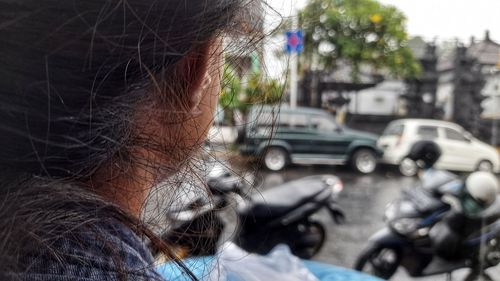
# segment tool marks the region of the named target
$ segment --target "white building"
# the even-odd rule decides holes
[[[349,93],[350,102],[348,106],[348,112],[352,114],[365,115],[395,116],[404,115],[404,105],[401,96],[405,93],[406,87],[404,82],[400,80],[385,80],[374,87],[362,90],[356,93]]]

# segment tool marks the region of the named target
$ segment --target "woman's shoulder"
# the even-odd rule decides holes
[[[65,233],[52,242],[45,244],[39,249],[22,257],[23,271],[15,274],[11,273],[9,279],[43,281],[48,280],[62,281],[71,280],[91,281],[98,280],[124,280],[155,281],[163,280],[156,272],[154,268],[154,261],[144,242],[128,227],[115,219],[108,219],[100,222],[78,226],[73,230]]]
[[[43,184],[36,182],[36,184],[29,183],[0,193],[2,219],[0,225],[3,230],[0,239],[0,280],[28,280],[38,281],[53,280],[57,281],[76,280],[88,281],[101,280],[162,280],[154,269],[154,261],[143,240],[133,230],[133,219],[128,218],[126,214],[115,206],[92,193],[78,186],[63,184]]]

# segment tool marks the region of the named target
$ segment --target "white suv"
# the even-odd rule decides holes
[[[458,125],[453,123],[443,121],[424,119],[400,119],[392,122],[388,125],[383,134],[379,139],[377,144],[384,152],[382,162],[394,165],[399,165],[400,172],[404,175],[411,176],[416,174],[418,170],[414,162],[406,157],[410,149],[415,142],[419,140],[432,140],[436,142],[442,150],[442,155],[435,167],[442,169],[469,172],[477,170],[489,171],[497,173],[500,171],[500,162],[497,150],[493,147],[475,138],[468,132]]]

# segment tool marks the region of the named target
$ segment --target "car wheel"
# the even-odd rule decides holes
[[[287,165],[288,159],[288,154],[285,149],[278,147],[269,147],[266,151],[264,157],[264,164],[266,168],[272,171],[277,171],[281,170]]]
[[[493,165],[490,161],[486,160],[483,160],[482,162],[481,160],[476,169],[476,171],[493,172]]]
[[[399,170],[402,175],[409,177],[413,177],[413,176],[417,175],[418,171],[418,166],[416,162],[409,158],[404,158],[399,165]]]
[[[374,172],[377,166],[377,159],[374,152],[372,150],[366,149],[361,149],[359,150],[358,150],[354,153],[352,158],[351,163],[354,169],[359,172],[364,174],[368,174]]]

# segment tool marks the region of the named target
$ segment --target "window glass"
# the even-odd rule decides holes
[[[257,113],[257,122],[256,126],[259,127],[263,127],[272,126],[274,122],[277,118],[276,114],[274,114],[270,112],[261,112]]]
[[[276,119],[276,121],[275,125],[276,125],[279,127],[285,128],[290,127],[290,122],[291,116],[288,114],[284,113],[280,113]]]
[[[328,131],[332,131],[336,129],[337,127],[336,123],[332,120],[331,119],[324,116],[312,116],[311,119],[311,127],[315,129]]]
[[[417,130],[417,135],[425,139],[434,139],[438,137],[438,132],[437,127],[431,126],[419,126]]]
[[[257,127],[295,128],[307,128],[308,124],[308,116],[303,114],[283,113],[261,112],[263,113],[258,113],[257,122]]]
[[[282,122],[286,123],[287,121],[287,116],[282,116],[285,114],[279,114],[276,112],[260,112],[256,113],[257,117],[256,120],[257,118],[256,126],[259,127],[269,127],[274,125],[275,126]]]
[[[289,126],[293,128],[307,128],[308,124],[308,116],[303,114],[290,114],[288,118],[289,118]]]
[[[466,141],[466,139],[463,135],[463,134],[456,130],[448,128],[445,128],[445,135],[447,139],[451,140],[462,141]]]
[[[404,130],[404,125],[402,124],[390,124],[385,130],[383,133],[384,136],[400,136],[403,134]]]

